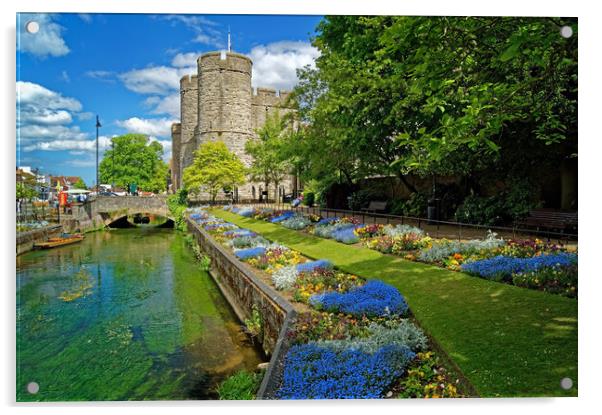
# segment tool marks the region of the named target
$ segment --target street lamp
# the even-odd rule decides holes
[[[100,192],[99,189],[100,189],[99,176],[99,129],[101,126],[98,115],[96,117],[96,176],[97,196]]]

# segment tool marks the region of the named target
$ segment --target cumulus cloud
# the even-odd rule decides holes
[[[184,67],[193,69],[194,72],[197,72],[194,70],[197,66],[197,61],[198,57],[203,53],[201,52],[189,52],[187,53],[179,53],[174,56],[172,60],[171,65],[175,67],[180,68]]]
[[[162,118],[155,118],[157,119],[132,117],[126,120],[118,121],[115,123],[121,127],[132,133],[144,134],[149,136],[170,137],[171,133],[171,124],[178,121],[176,119]]]
[[[29,82],[20,81],[16,83],[17,101],[17,137],[20,150],[25,152],[36,151],[58,151],[91,152],[96,150],[96,142],[94,138],[90,138],[89,134],[82,132],[78,126],[71,125],[75,115],[79,119],[89,118],[92,114],[82,111],[82,104],[76,99],[64,96],[58,92],[47,89],[41,85]],[[110,144],[110,139],[106,137],[99,137],[99,147],[103,152]]]
[[[141,69],[136,69],[120,74],[119,77],[124,84],[126,88],[134,92],[142,94],[153,94],[166,95],[179,87],[180,78],[186,74],[193,73],[195,69],[185,68],[176,68],[164,66],[157,66]]]
[[[260,45],[253,48],[249,54],[253,62],[253,67],[252,82],[254,87],[259,86],[290,90],[297,84],[298,80],[296,70],[308,65],[312,67],[315,66],[315,61],[319,56],[319,51],[308,42],[281,41],[265,45]]]
[[[28,145],[23,148],[24,151],[32,151],[36,150],[49,151],[81,151],[90,152],[96,150],[96,139],[81,140],[65,139],[59,139],[55,140],[38,142]],[[103,151],[109,148],[111,144],[111,137],[101,136],[99,138],[99,149]]]
[[[19,17],[18,38],[17,47],[19,51],[31,54],[38,57],[43,58],[50,56],[57,57],[67,55],[70,51],[62,36],[64,28],[54,21],[54,16],[42,13],[20,13]],[[39,31],[36,33],[29,33],[26,29],[26,24],[31,21],[36,21],[39,25]]]
[[[151,113],[159,115],[163,114],[167,114],[175,118],[180,117],[180,95],[176,92],[165,97],[153,96],[147,98],[144,102],[148,107],[152,107]]]

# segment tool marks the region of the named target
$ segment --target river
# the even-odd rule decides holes
[[[44,251],[33,251],[17,257],[17,401],[159,400],[216,399],[215,386],[228,375],[240,369],[253,370],[264,358],[241,331],[240,323],[210,276],[200,269],[182,234],[173,230],[141,227],[132,229],[117,229],[88,234],[82,243]],[[34,394],[28,393],[27,385],[36,382],[40,390]]]

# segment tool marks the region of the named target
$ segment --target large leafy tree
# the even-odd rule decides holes
[[[225,143],[219,141],[214,142],[208,142],[200,145],[196,151],[192,165],[184,169],[183,178],[184,186],[192,193],[207,192],[210,196],[212,201],[216,200],[218,193],[224,189],[231,188],[244,184],[246,171],[245,167],[241,160],[233,153],[229,151]]]
[[[87,187],[83,179],[79,178],[77,182],[72,186],[77,189],[87,189]]]
[[[127,134],[112,138],[112,148],[106,151],[99,167],[100,178],[103,183],[114,183],[118,186],[123,187],[136,183],[140,189],[155,192],[161,192],[165,190],[167,185],[168,167],[162,159],[163,153],[163,146],[156,141],[151,141],[146,135],[136,134]]]
[[[267,117],[265,124],[257,131],[257,138],[246,141],[245,148],[246,153],[252,156],[253,160],[248,172],[249,176],[252,181],[259,181],[264,183],[266,191],[270,184],[274,183],[274,197],[277,198],[278,186],[290,171],[291,167],[288,155],[284,151],[284,144],[285,136],[288,132],[284,122],[281,118],[278,111],[277,111]]]
[[[332,16],[320,22],[314,43],[321,51],[316,70],[303,70],[296,92],[301,114],[309,124],[304,138],[316,152],[306,151],[309,169],[326,164],[343,171],[351,178],[374,174],[396,174],[403,182],[407,173],[470,175],[490,167],[512,164],[499,161],[504,157],[509,161],[513,154],[530,160],[517,167],[533,166],[548,159],[552,164],[576,152],[577,24],[575,19],[525,18],[391,17]],[[569,40],[559,35],[562,25],[570,25],[575,33]]]

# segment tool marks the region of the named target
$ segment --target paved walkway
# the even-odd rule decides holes
[[[350,246],[285,228],[279,225],[245,218],[216,208],[214,214],[240,226],[257,232],[270,240],[277,241],[310,257],[328,259],[342,270],[368,278],[379,279],[396,286],[407,299],[412,311],[419,322],[461,369],[481,396],[576,396],[577,381],[577,300],[489,281],[425,264],[412,262],[357,246]],[[560,388],[560,379],[570,376],[576,387],[567,392]]]

